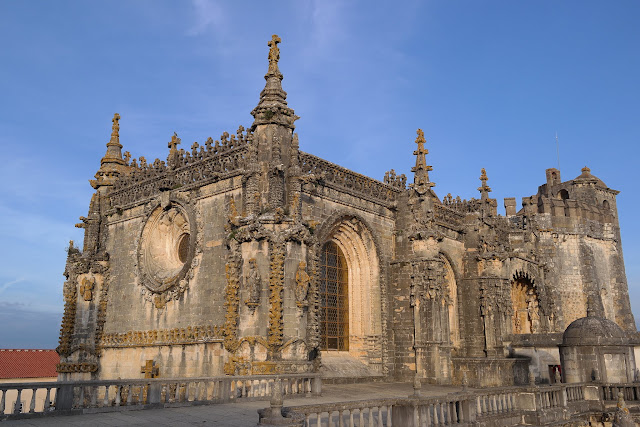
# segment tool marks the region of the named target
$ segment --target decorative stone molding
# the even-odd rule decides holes
[[[270,252],[270,270],[269,287],[270,293],[269,300],[270,304],[269,313],[269,322],[267,342],[271,351],[276,351],[283,343],[283,304],[284,274],[285,244],[280,242],[273,242]]]
[[[241,260],[241,256],[239,252],[239,244],[232,239],[229,244],[230,244],[229,252],[227,256],[227,261],[225,265],[226,284],[225,295],[225,305],[226,311],[224,328],[223,326],[224,344],[226,349],[231,352],[235,352],[239,345],[237,338],[239,315],[239,309],[240,299],[239,295],[241,271],[240,266]]]
[[[203,325],[201,326],[189,326],[185,328],[178,328],[157,330],[139,331],[129,331],[125,333],[115,333],[103,335],[100,344],[102,348],[131,347],[138,347],[164,345],[177,345],[192,344],[212,342],[219,342],[223,340],[223,328],[218,326]]]
[[[247,146],[251,138],[250,130],[243,134],[244,128],[240,126],[237,133],[237,137],[224,132],[220,140],[215,142],[209,137],[204,146],[194,143],[191,152],[175,148],[170,153],[167,164],[157,159],[151,164],[147,164],[146,158],[140,157],[139,162],[134,159],[127,165],[128,173],[122,174],[115,184],[114,190],[110,195],[114,208],[123,208],[159,195],[161,191],[176,189],[184,190],[202,186],[237,175],[242,174],[246,162]],[[177,137],[175,144],[179,143]]]
[[[402,190],[396,187],[373,179],[341,167],[320,158],[304,152],[300,152],[300,161],[303,174],[310,174],[320,178],[321,184],[372,202],[390,208],[396,200],[398,195]]]
[[[56,371],[59,373],[92,373],[97,372],[98,368],[98,363],[93,363],[84,362],[82,363],[60,363],[56,365]]]

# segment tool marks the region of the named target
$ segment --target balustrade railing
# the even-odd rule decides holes
[[[600,396],[602,400],[607,401],[617,401],[618,399],[619,393],[623,393],[623,396],[626,401],[640,401],[640,383],[631,383],[627,384],[602,384],[600,387]]]
[[[457,393],[434,397],[415,397],[358,401],[287,407],[283,410],[283,414],[292,420],[298,420],[304,427],[349,426],[399,426],[408,427],[413,426],[428,427],[464,425],[465,426],[480,422],[486,425],[505,426],[512,425],[514,418],[518,419],[527,413],[531,414],[541,410],[552,418],[558,411],[582,410],[569,402],[585,402],[585,384],[562,385],[553,386],[515,387],[492,389],[485,392],[481,391]],[[614,385],[601,388],[602,392],[607,392],[609,396],[617,395],[618,389],[623,389],[626,395],[637,397],[638,386],[627,386]]]
[[[285,410],[286,417],[304,420],[305,427],[319,427],[348,426],[352,427],[356,425],[361,426],[380,427],[392,425],[392,409],[397,399],[378,399],[374,400],[369,400],[313,405],[298,406]]]
[[[321,394],[321,379],[319,375],[289,374],[284,375],[203,377],[170,379],[166,378],[126,380],[109,380],[64,382],[14,383],[0,384],[0,416],[26,413],[55,412],[74,410],[88,410],[97,412],[105,408],[117,408],[155,406],[174,406],[254,400],[268,400],[276,380],[281,380],[284,396],[308,396]]]
[[[515,391],[502,391],[504,392],[499,392],[477,395],[475,399],[476,401],[476,416],[480,418],[481,417],[490,416],[512,412],[517,409],[516,402],[516,395]]]
[[[53,409],[52,405],[56,397],[59,387],[57,382],[31,382],[18,384],[10,383],[0,384],[0,418],[5,415],[24,413],[32,413],[47,412]]]

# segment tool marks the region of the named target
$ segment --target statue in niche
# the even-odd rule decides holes
[[[93,297],[93,290],[95,286],[95,278],[92,276],[85,276],[80,279],[80,293],[85,301],[91,301]]]
[[[529,289],[527,293],[527,311],[531,329],[531,333],[534,333],[538,331],[540,323],[539,312],[538,308],[539,304],[537,298],[533,289]]]
[[[253,314],[260,303],[261,285],[261,279],[257,265],[257,262],[255,258],[251,258],[249,261],[249,271],[246,282],[249,293],[249,297],[244,303],[250,308]]]
[[[299,307],[303,308],[308,306],[308,293],[310,281],[310,277],[306,271],[306,263],[303,261],[301,261],[298,266],[296,273],[296,288],[295,290],[296,302]]]
[[[516,312],[516,316],[514,318],[514,333],[518,334],[523,332],[522,331],[520,317]]]

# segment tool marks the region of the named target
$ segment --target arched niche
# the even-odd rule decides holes
[[[537,290],[534,284],[534,280],[528,274],[521,272],[514,274],[511,286],[511,299],[513,311],[512,318],[512,333],[519,334],[540,333],[540,321],[539,298]]]
[[[346,282],[348,306],[348,327],[349,331],[348,348],[349,353],[355,356],[364,356],[373,352],[381,352],[382,315],[379,259],[373,235],[369,229],[362,221],[355,217],[345,216],[334,221],[332,226],[324,230],[320,230],[319,236],[321,252],[329,244],[334,244],[344,258],[346,266],[346,271],[341,273]],[[319,312],[319,322],[322,323],[325,313]],[[319,278],[323,280],[322,264]],[[328,352],[334,349],[325,348]]]
[[[455,274],[451,264],[446,256],[440,255],[443,262],[446,296],[445,300],[448,309],[449,339],[451,344],[454,349],[460,347],[459,307],[458,306],[458,295],[457,284]]]

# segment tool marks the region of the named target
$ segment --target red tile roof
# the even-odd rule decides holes
[[[13,349],[0,349],[0,379],[19,378],[57,377],[56,366],[60,362],[60,358],[55,350]]]

